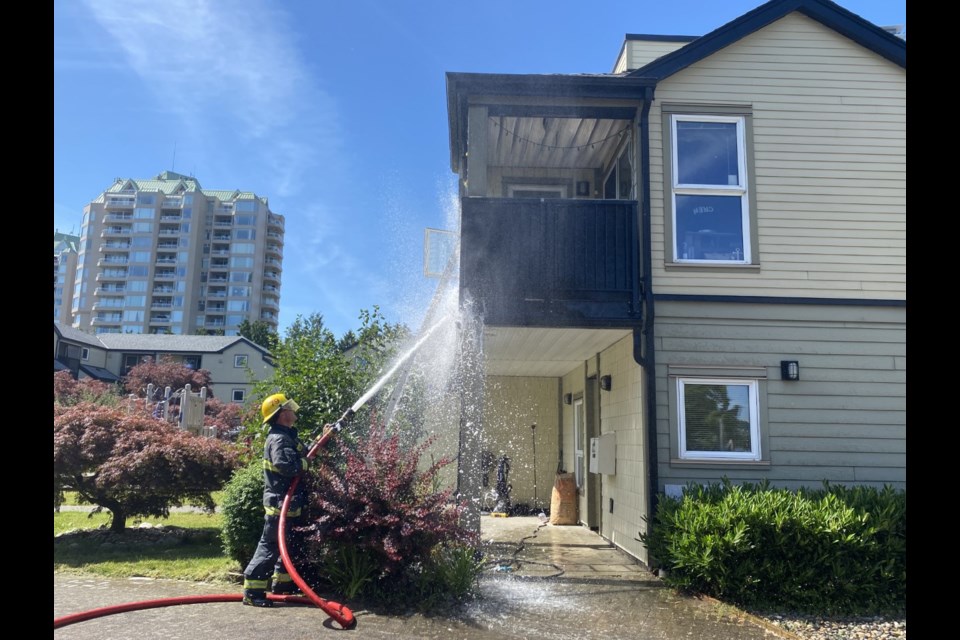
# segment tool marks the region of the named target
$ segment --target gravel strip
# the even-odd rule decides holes
[[[750,613],[774,626],[787,631],[800,640],[896,640],[907,638],[906,618],[869,617],[842,617],[834,618],[812,617],[784,614],[754,613]]]

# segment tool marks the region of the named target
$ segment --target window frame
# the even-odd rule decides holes
[[[760,461],[762,449],[760,426],[759,380],[754,379],[721,377],[715,378],[692,376],[678,376],[676,380],[677,410],[678,454],[679,460],[692,461]],[[751,450],[742,452],[732,451],[688,451],[686,444],[685,389],[686,385],[713,385],[746,386],[749,392],[747,409],[750,417],[750,428]]]
[[[231,390],[231,402],[236,403],[241,403],[245,402],[246,389],[235,389],[237,388]],[[239,393],[239,399],[236,397]]]
[[[236,354],[234,357],[234,368],[245,368],[248,366],[249,358],[247,354]]]
[[[664,235],[665,265],[670,268],[704,267],[708,268],[757,269],[760,265],[757,223],[755,176],[753,157],[753,126],[752,107],[748,105],[721,105],[665,104],[661,106],[663,151]],[[681,239],[677,238],[676,207],[676,195],[716,195],[732,197],[731,192],[738,192],[741,204],[741,227],[744,254],[739,260],[715,259],[683,259],[681,251]],[[676,126],[677,121],[737,122],[739,185],[679,185],[677,177]]]

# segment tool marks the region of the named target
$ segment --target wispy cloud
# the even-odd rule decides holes
[[[329,161],[338,156],[343,143],[337,132],[337,102],[312,77],[296,44],[289,16],[268,2],[249,0],[223,3],[212,0],[171,0],[161,3],[145,0],[85,0],[95,20],[118,44],[130,68],[158,95],[158,104],[196,130],[228,131],[258,150],[273,181],[271,196],[293,195],[317,165],[335,164]]]

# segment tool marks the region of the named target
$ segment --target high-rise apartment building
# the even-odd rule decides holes
[[[54,311],[54,322],[66,324],[69,317],[80,237],[75,235],[62,233],[55,229],[53,262],[54,270],[54,299],[53,303]]]
[[[246,191],[203,189],[195,178],[167,171],[151,179],[119,179],[84,208],[70,311],[64,324],[95,333],[152,333],[193,334],[202,329],[236,336],[242,320],[263,320],[276,331],[278,323],[285,218],[270,211],[267,198]]]

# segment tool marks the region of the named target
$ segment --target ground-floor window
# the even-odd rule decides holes
[[[760,419],[758,381],[737,379],[678,377],[677,384],[679,439],[679,458],[687,460],[761,460],[760,435]]]

